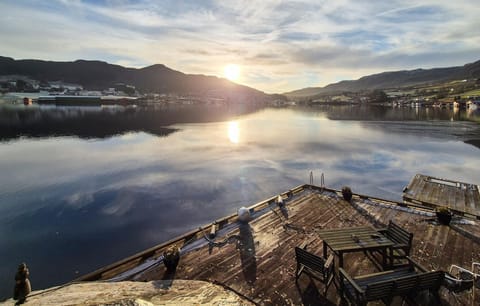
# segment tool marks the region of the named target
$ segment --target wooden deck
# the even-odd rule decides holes
[[[339,305],[341,300],[336,287],[330,286],[327,295],[323,297],[323,284],[315,282],[303,274],[299,279],[299,285],[295,286],[295,273],[296,265],[294,248],[306,242],[308,251],[319,256],[323,254],[323,242],[320,236],[322,230],[367,226],[377,228],[385,227],[391,219],[414,235],[411,254],[413,259],[429,269],[447,271],[452,264],[467,268],[474,262],[480,262],[480,231],[477,220],[468,220],[449,226],[442,226],[435,222],[432,210],[390,201],[354,194],[352,204],[343,200],[339,191],[308,185],[302,185],[284,193],[285,208],[281,209],[275,204],[276,196],[250,207],[255,217],[247,224],[237,223],[235,214],[216,221],[219,228],[216,237],[208,241],[208,235],[211,225],[206,226],[85,276],[77,280],[103,280],[114,277],[149,261],[158,262],[130,275],[127,280],[139,281],[162,280],[201,280],[223,285],[261,305]],[[344,255],[345,268],[349,275],[356,276],[379,272],[375,266],[365,254],[357,252]],[[179,265],[174,273],[168,273],[160,260],[163,249],[174,243],[183,250]],[[442,305],[467,305],[471,303],[471,291],[454,295],[441,288]],[[480,304],[480,295],[477,290],[475,303]],[[397,300],[391,305],[402,305],[402,301]],[[338,268],[338,256],[334,259]]]
[[[391,219],[414,233],[413,258],[421,263],[429,269],[440,269],[447,271],[452,263],[468,268],[473,261],[480,261],[480,244],[469,237],[463,236],[449,227],[439,225],[430,221],[432,213],[425,215],[426,211],[402,207],[394,202],[379,202],[354,195],[353,205],[344,201],[341,197],[331,191],[304,190],[301,194],[287,203],[287,212],[282,214],[278,207],[230,233],[225,237],[217,237],[216,242],[227,242],[203,247],[184,255],[174,275],[169,275],[161,264],[135,276],[134,280],[143,281],[169,278],[203,280],[225,284],[261,305],[339,305],[341,300],[336,287],[330,286],[327,295],[323,296],[323,284],[311,281],[308,277],[302,276],[299,280],[299,287],[295,286],[295,260],[294,247],[306,242],[308,251],[322,257],[323,249],[323,242],[319,234],[324,229],[340,229],[348,227],[376,226],[384,227]],[[364,253],[349,253],[344,255],[345,267],[349,274],[356,276],[379,272]],[[453,296],[443,288],[441,294],[444,305],[462,305],[470,303],[471,293],[465,293]],[[462,225],[467,231],[478,226],[479,225]],[[442,252],[447,245],[453,246],[448,251]],[[396,300],[392,305],[401,305],[403,302]]]
[[[418,174],[416,174],[405,189],[403,195],[404,200],[410,203],[417,204],[434,208],[440,206],[449,207],[455,214],[470,216],[480,219],[480,189],[478,185],[460,182]]]
[[[327,297],[322,297],[323,288],[321,283],[311,283],[309,277],[301,276],[299,280],[299,290],[295,285],[295,273],[296,265],[294,248],[307,241],[307,251],[322,257],[322,241],[317,233],[320,229],[348,227],[358,225],[371,225],[361,215],[346,202],[337,197],[306,192],[303,196],[287,204],[288,212],[283,215],[278,208],[240,227],[228,235],[231,239],[217,238],[217,241],[228,241],[228,243],[199,249],[182,257],[174,278],[204,280],[223,283],[260,304],[275,305],[299,305],[303,304],[332,305],[340,302],[335,286],[330,286]],[[164,267],[160,265],[139,275],[134,279],[142,281],[167,277]],[[370,273],[375,271],[373,265],[356,259],[354,264],[347,261],[352,268]],[[354,258],[350,253],[345,258]]]

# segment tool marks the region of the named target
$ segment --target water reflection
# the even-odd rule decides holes
[[[324,113],[328,119],[335,120],[349,120],[372,121],[422,121],[426,120],[443,121],[471,121],[478,122],[480,119],[480,112],[469,110],[468,111],[456,109],[436,108],[414,108],[406,107],[398,108],[378,106],[326,106],[322,107],[315,107],[303,108],[302,111],[309,113]]]
[[[234,121],[230,121],[232,122],[228,122],[228,137],[231,143],[237,144],[239,141],[239,129],[238,122]]]
[[[121,107],[37,107],[12,106],[8,107],[0,107],[0,140],[5,141],[22,137],[43,137],[74,136],[87,139],[96,138],[106,138],[131,132],[144,132],[159,136],[165,136],[175,131],[167,126],[178,123],[194,122],[198,123],[228,120],[232,116],[246,114],[257,110],[251,106],[227,107],[187,107],[177,106],[157,108],[149,107],[126,108]]]
[[[470,120],[475,122],[480,123],[480,109],[476,108],[478,109],[468,109],[466,112],[466,118]]]
[[[351,107],[247,110],[214,109],[201,111],[193,109],[136,111],[132,113],[121,112],[117,115],[54,110],[51,114],[41,109],[25,113],[2,110],[0,134],[6,141],[0,144],[0,291],[2,297],[9,296],[17,265],[24,260],[29,264],[33,288],[42,288],[64,282],[233,212],[241,206],[251,204],[309,181],[309,172],[313,171],[316,184],[321,173],[325,173],[326,186],[337,188],[347,184],[360,193],[400,200],[403,188],[414,174],[421,173],[475,183],[480,183],[477,145],[480,135],[478,123],[466,121],[466,112],[453,115],[447,110],[404,109]],[[254,254],[244,253],[246,278],[255,274]],[[246,245],[251,244],[251,235],[245,230]],[[107,124],[119,123],[121,127],[103,127]],[[177,132],[163,134],[159,128]],[[56,129],[57,124],[62,132],[58,137]],[[24,131],[28,138],[20,137]],[[90,125],[88,130],[81,125]]]

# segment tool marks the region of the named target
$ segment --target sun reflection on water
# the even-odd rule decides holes
[[[228,122],[228,137],[230,142],[233,143],[237,144],[239,141],[239,127],[238,122],[234,121],[230,121],[232,122]]]

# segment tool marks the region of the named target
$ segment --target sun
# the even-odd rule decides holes
[[[234,64],[228,64],[228,65],[224,67],[224,76],[231,81],[235,81],[239,78],[240,72],[240,68],[238,65]]]

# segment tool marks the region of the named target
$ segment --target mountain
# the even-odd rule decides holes
[[[260,99],[268,96],[264,92],[242,85],[236,84],[225,79],[212,76],[185,74],[171,69],[163,65],[158,64],[139,69],[129,68],[100,61],[77,60],[73,62],[61,62],[37,60],[16,60],[6,57],[0,57],[0,75],[18,75],[27,76],[38,81],[62,81],[66,83],[81,84],[85,89],[96,90],[105,89],[112,86],[116,83],[124,83],[135,86],[141,92],[192,94],[205,94],[230,98],[249,99],[247,98]]]
[[[311,87],[284,93],[287,97],[302,97],[313,96],[319,94],[324,94],[347,91],[352,92],[364,90],[368,90],[392,88],[404,87],[429,83],[435,83],[461,79],[480,78],[480,61],[461,66],[445,68],[421,69],[402,71],[386,72],[365,76],[357,80],[353,80],[341,81],[337,83],[330,84],[324,87]]]

